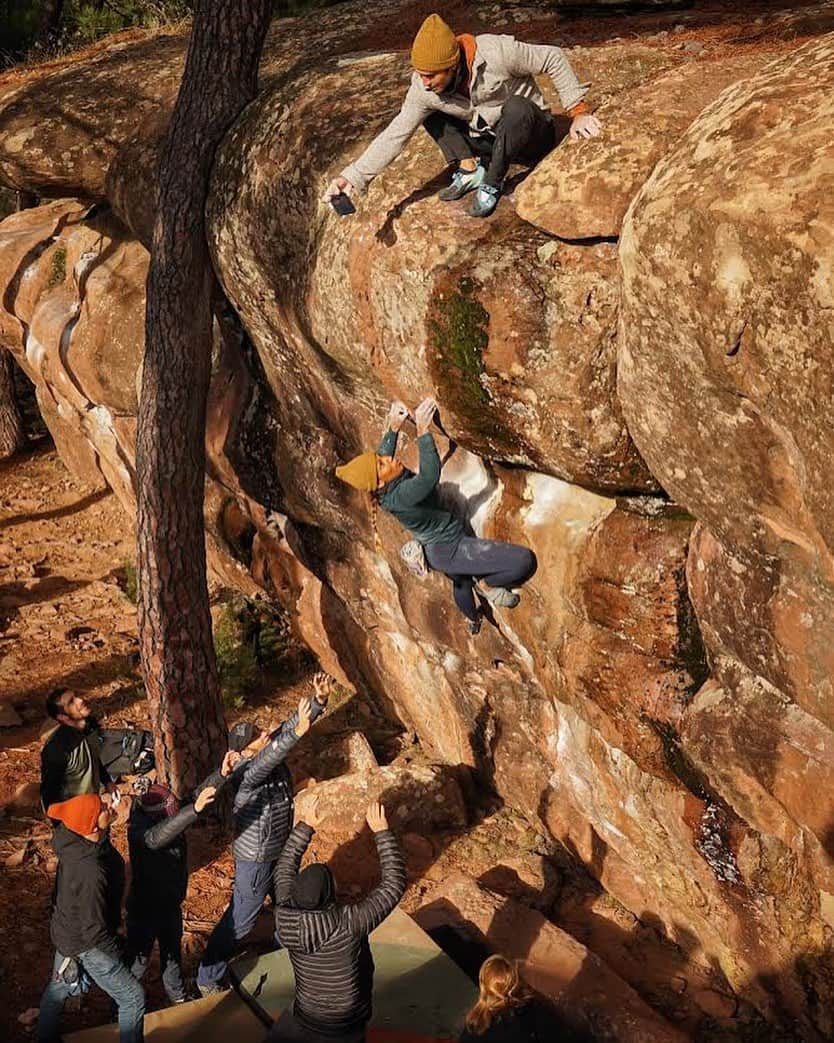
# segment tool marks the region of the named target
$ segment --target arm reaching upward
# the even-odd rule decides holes
[[[374,833],[382,874],[381,882],[363,901],[353,906],[346,907],[345,912],[353,934],[369,935],[395,908],[405,892],[406,881],[405,866],[396,838],[389,828],[384,810],[379,803],[370,806],[367,818],[368,823]]]
[[[312,827],[302,821],[295,826],[284,847],[275,869],[274,877],[275,899],[276,905],[286,904],[290,899],[293,883],[298,874],[302,859],[312,839],[314,831]]]
[[[263,783],[285,758],[301,737],[298,733],[301,703],[299,709],[271,733],[268,743],[251,761],[244,762],[242,770],[243,774],[239,792],[256,788]],[[312,725],[327,708],[314,698],[310,702],[309,720]],[[239,765],[235,773],[240,769]]]

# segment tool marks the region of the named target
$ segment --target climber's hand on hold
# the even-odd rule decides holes
[[[602,125],[599,119],[594,115],[589,113],[585,113],[577,116],[573,119],[570,127],[569,134],[570,138],[574,140],[581,138],[591,138],[599,136],[602,129]]]
[[[342,194],[350,196],[354,193],[354,186],[343,177],[339,176],[331,180],[322,198],[322,202],[328,203],[334,198]]]
[[[433,398],[429,397],[422,401],[415,411],[415,421],[418,437],[428,432],[438,407],[436,402]]]
[[[390,429],[395,432],[399,432],[403,424],[408,418],[408,410],[405,404],[401,400],[396,400],[392,402],[389,412],[388,423]]]

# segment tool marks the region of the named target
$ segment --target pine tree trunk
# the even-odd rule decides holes
[[[0,346],[0,460],[7,459],[27,446],[27,438],[22,417],[18,404],[14,376],[14,363],[8,351]]]
[[[45,44],[59,29],[63,11],[64,0],[41,0],[40,11],[35,37],[35,43]]]
[[[147,287],[146,342],[137,438],[138,559],[138,602],[141,657],[155,737],[159,777],[182,797],[219,762],[227,742],[213,646],[207,587],[203,511],[205,472],[205,422],[211,358],[211,299],[215,282],[204,231],[204,211],[209,177],[216,150],[236,116],[255,95],[258,66],[271,11],[271,0],[197,0],[186,66],[159,167],[157,210]]]

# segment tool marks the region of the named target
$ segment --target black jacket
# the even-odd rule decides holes
[[[186,896],[188,877],[187,842],[183,832],[199,818],[193,804],[185,805],[176,815],[161,821],[152,818],[144,812],[139,801],[134,801],[128,824],[128,841],[132,873],[128,905],[152,912],[156,908],[178,907]]]
[[[291,892],[301,861],[313,835],[312,829],[301,822],[290,834],[275,871],[276,931],[278,938],[288,951],[295,977],[295,997],[294,1014],[299,1023],[310,1032],[326,1036],[338,1036],[363,1027],[370,1018],[374,965],[367,937],[394,909],[404,893],[406,880],[404,863],[393,833],[386,830],[375,835],[382,873],[382,881],[364,900],[354,905],[331,905],[321,910],[307,911],[291,906]]]
[[[125,877],[123,860],[107,838],[97,843],[89,841],[58,824],[53,835],[53,846],[59,860],[53,897],[53,908],[50,929],[51,937],[57,951],[66,956],[76,956],[90,949],[98,949],[118,956],[119,952],[116,937],[121,917],[121,902]]]
[[[536,999],[532,999],[522,1006],[510,1009],[495,1017],[486,1032],[479,1035],[465,1029],[460,1038],[459,1043],[590,1043],[589,1037],[570,1029],[550,1006]]]
[[[84,793],[99,793],[101,785],[111,782],[109,774],[101,763],[100,756],[99,723],[91,716],[84,730],[79,730],[60,723],[47,739],[41,754],[41,801],[44,812],[51,803],[59,802]]]

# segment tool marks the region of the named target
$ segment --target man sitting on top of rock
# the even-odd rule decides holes
[[[580,84],[561,48],[555,46],[526,44],[506,35],[458,35],[435,13],[424,21],[414,41],[410,59],[415,70],[402,109],[359,158],[330,183],[324,197],[326,201],[342,193],[364,192],[371,180],[384,170],[400,153],[421,123],[438,145],[447,162],[458,165],[450,185],[438,194],[445,201],[456,200],[477,188],[470,215],[485,218],[495,209],[508,168],[513,161],[533,167],[556,145],[555,122],[533,77],[548,74],[571,120],[570,137],[596,137],[602,128],[598,119],[591,114],[584,100],[588,85]]]

